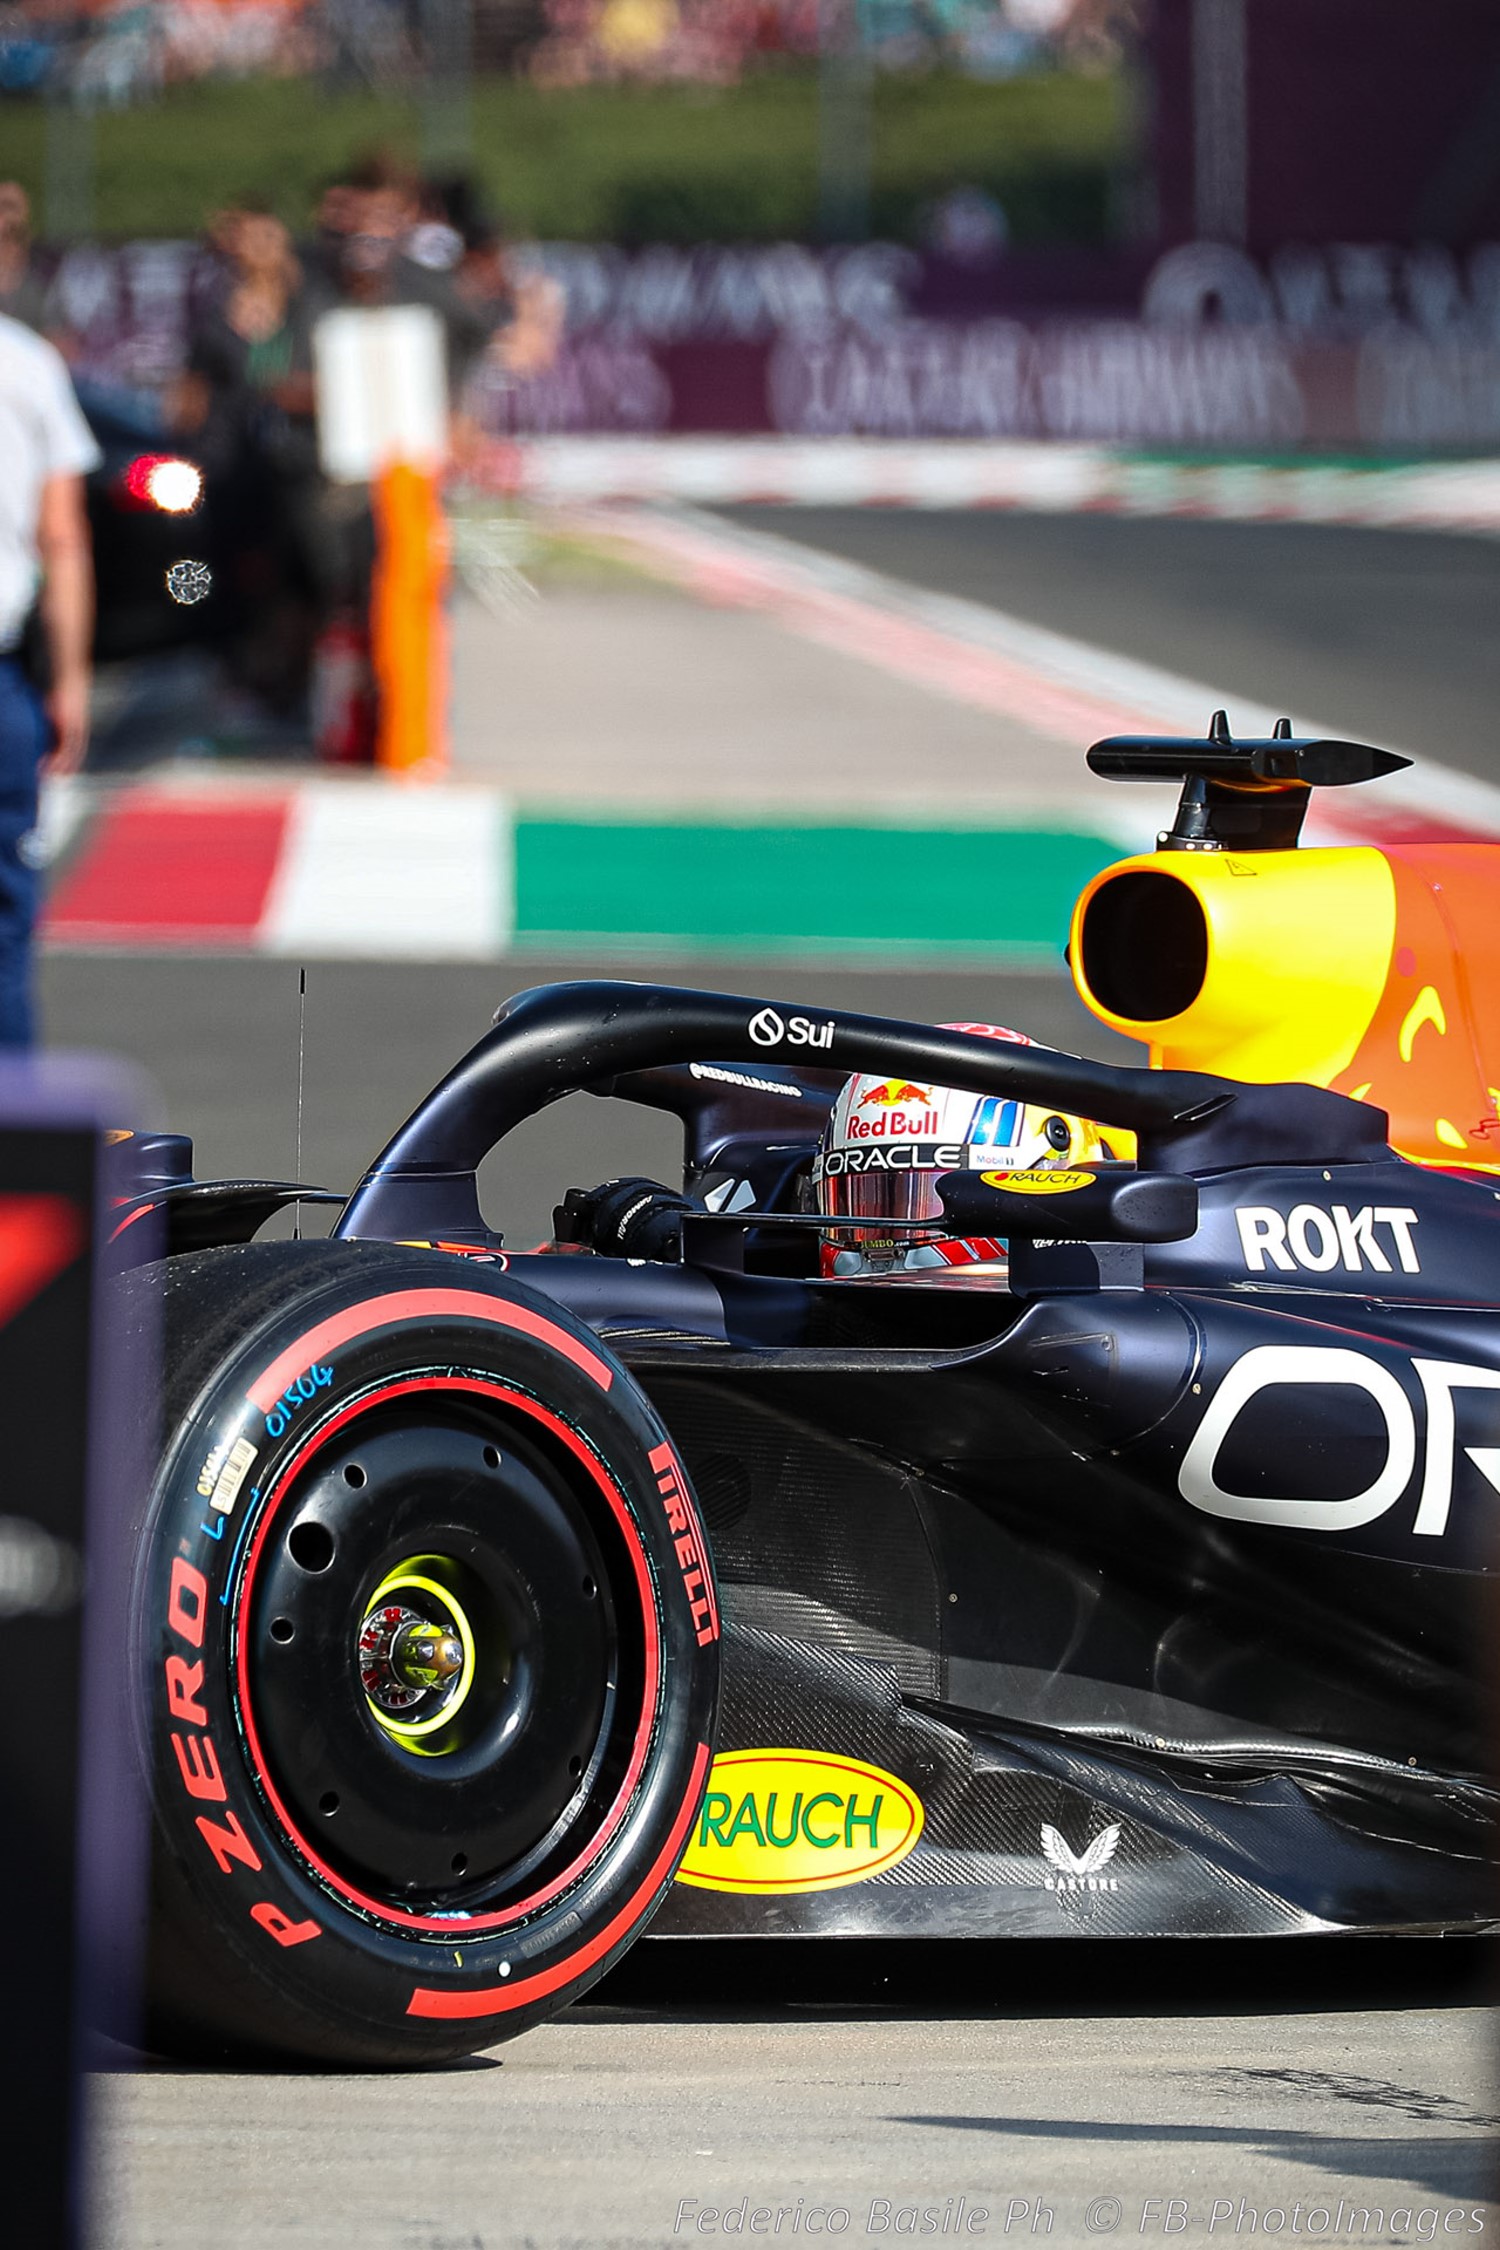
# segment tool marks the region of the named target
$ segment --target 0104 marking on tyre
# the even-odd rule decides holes
[[[608,1363],[558,1324],[518,1304],[460,1289],[425,1288],[398,1291],[351,1306],[328,1317],[283,1351],[249,1388],[249,1399],[263,1413],[270,1414],[286,1388],[316,1362],[331,1356],[338,1348],[382,1326],[413,1320],[475,1320],[519,1332],[552,1348],[607,1392],[615,1379]]]
[[[604,1463],[577,1430],[519,1388],[473,1377],[428,1375],[406,1378],[368,1393],[322,1424],[286,1463],[268,1494],[242,1572],[234,1612],[236,1694],[246,1750],[262,1794],[284,1836],[321,1885],[361,1913],[399,1928],[447,1934],[499,1931],[532,1914],[580,1878],[598,1859],[625,1817],[645,1763],[655,1719],[661,1671],[660,1631],[650,1567],[623,1495]],[[353,1421],[392,1400],[424,1391],[466,1394],[498,1401],[533,1418],[570,1449],[606,1500],[629,1557],[638,1598],[645,1660],[640,1713],[626,1770],[612,1805],[579,1856],[540,1890],[492,1914],[420,1915],[367,1895],[332,1868],[296,1824],[274,1782],[256,1725],[249,1676],[248,1615],[257,1569],[280,1504],[313,1455]]]
[[[314,1362],[291,1380],[266,1412],[265,1423],[267,1436],[273,1440],[282,1436],[302,1407],[315,1401],[320,1392],[330,1387],[334,1378],[334,1367]]]

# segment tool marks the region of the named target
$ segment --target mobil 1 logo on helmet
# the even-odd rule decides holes
[[[1465,1545],[1486,1548],[1494,1492],[1500,1492],[1500,1368],[1393,1352],[1382,1356],[1347,1345],[1277,1344],[1254,1345],[1231,1364],[1211,1392],[1179,1468],[1178,1490],[1192,1506],[1212,1516],[1246,1524],[1338,1535],[1370,1525],[1413,1495],[1414,1509],[1407,1530],[1420,1539],[1460,1534]],[[1343,1490],[1317,1497],[1317,1484],[1342,1483]]]

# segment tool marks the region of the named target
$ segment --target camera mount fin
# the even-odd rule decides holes
[[[1112,736],[1094,744],[1086,755],[1090,769],[1103,777],[1129,781],[1181,780],[1183,788],[1172,826],[1157,839],[1162,850],[1217,851],[1287,850],[1296,846],[1313,786],[1352,786],[1409,767],[1410,759],[1371,746],[1328,738],[1295,737],[1289,719],[1278,719],[1271,737],[1234,739],[1223,709],[1214,711],[1205,737]]]

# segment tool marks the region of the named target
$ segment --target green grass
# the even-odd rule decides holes
[[[875,948],[916,954],[964,952],[1050,962],[1060,958],[1074,897],[1118,853],[1115,844],[1085,832],[765,825],[683,820],[556,821],[523,812],[515,828],[515,928],[532,942],[606,933],[623,940],[674,939],[700,946],[795,945],[850,950]]]
[[[810,236],[816,225],[817,86],[811,73],[777,70],[727,89],[605,86],[548,92],[516,79],[480,80],[474,90],[475,161],[514,231],[546,238],[703,240]],[[990,85],[935,74],[879,80],[875,94],[872,217],[878,232],[903,233],[925,199],[960,181],[988,185],[1005,201],[1017,240],[1098,240],[1108,232],[1112,181],[1126,156],[1126,106],[1116,80],[1056,74]],[[367,94],[331,95],[309,81],[183,86],[151,106],[99,116],[96,126],[96,220],[104,236],[191,235],[225,195],[250,191],[270,195],[293,224],[304,222],[319,181],[352,154],[380,144],[416,155],[420,125],[412,104]],[[40,103],[0,96],[1,169],[22,179],[44,211],[45,113]]]

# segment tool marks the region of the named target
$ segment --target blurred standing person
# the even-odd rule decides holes
[[[424,206],[416,178],[397,163],[377,155],[349,173],[338,214],[348,224],[339,245],[335,272],[339,306],[343,311],[373,313],[397,307],[421,307],[435,317],[444,346],[449,397],[455,396],[465,370],[486,343],[489,325],[457,292],[448,263],[463,247]],[[329,482],[321,493],[312,528],[320,544],[328,583],[339,595],[319,648],[314,690],[315,730],[319,754],[324,760],[363,762],[375,756],[380,716],[377,676],[382,676],[381,639],[375,631],[378,575],[389,589],[390,548],[377,546],[374,492],[365,482]]]
[[[515,248],[486,208],[482,193],[472,179],[460,175],[437,186],[449,224],[462,246],[454,271],[454,290],[470,309],[472,330],[484,335],[488,357],[519,381],[546,372],[556,358],[565,325],[565,299],[557,283]]]
[[[45,765],[55,772],[74,772],[82,762],[88,737],[94,577],[82,478],[101,458],[75,399],[65,364],[55,347],[9,316],[0,315],[0,1047],[23,1048],[32,1043],[31,953],[39,880],[26,855],[27,840],[37,825],[39,778]],[[41,697],[18,654],[35,604],[49,678]]]
[[[558,356],[566,326],[566,297],[556,282],[509,242],[487,207],[483,193],[471,176],[459,175],[429,185],[432,208],[459,249],[450,267],[453,291],[468,311],[461,358],[450,342],[450,370],[453,392],[452,449],[454,465],[461,474],[482,467],[486,447],[482,408],[473,379],[479,376],[479,389],[496,385],[505,388],[546,375]]]
[[[562,344],[566,326],[566,299],[559,282],[539,268],[518,262],[513,250],[500,246],[511,317],[499,324],[490,347],[490,355],[515,381],[528,380],[547,373],[555,361]]]
[[[17,320],[41,334],[45,326],[46,290],[31,264],[30,204],[26,191],[17,181],[0,181],[0,314]]]
[[[468,371],[489,340],[492,326],[486,314],[456,286],[456,255],[451,264],[425,263],[410,253],[414,247],[431,257],[437,232],[458,233],[424,211],[422,191],[416,177],[387,158],[372,158],[349,175],[351,228],[344,238],[338,272],[340,296],[346,305],[366,308],[418,304],[432,309],[443,323],[450,393],[457,394]],[[450,252],[462,253],[462,238],[449,241]]]
[[[201,434],[202,448],[219,471],[249,468],[294,477],[316,466],[311,330],[327,299],[306,285],[285,224],[265,207],[248,199],[217,220],[219,242],[229,268],[224,292],[196,322],[189,340],[186,378],[178,391],[179,426]]]
[[[321,483],[316,440],[311,328],[327,297],[306,283],[285,225],[267,209],[248,198],[217,219],[218,243],[228,264],[227,287],[195,323],[177,396],[176,425],[193,436],[205,470],[215,480],[219,512],[230,528],[231,542],[223,573],[236,613],[231,661],[243,684],[284,715],[299,707],[305,695],[318,574],[306,527]]]
[[[207,356],[206,371],[228,390],[247,389],[273,398],[286,411],[306,415],[311,409],[311,363],[302,272],[284,223],[263,204],[247,199],[219,221],[220,240],[230,268],[227,289],[193,341]]]
[[[341,264],[345,238],[353,230],[356,218],[356,191],[346,177],[341,174],[327,178],[320,190],[311,233],[298,242],[297,255],[306,275],[335,289]]]

